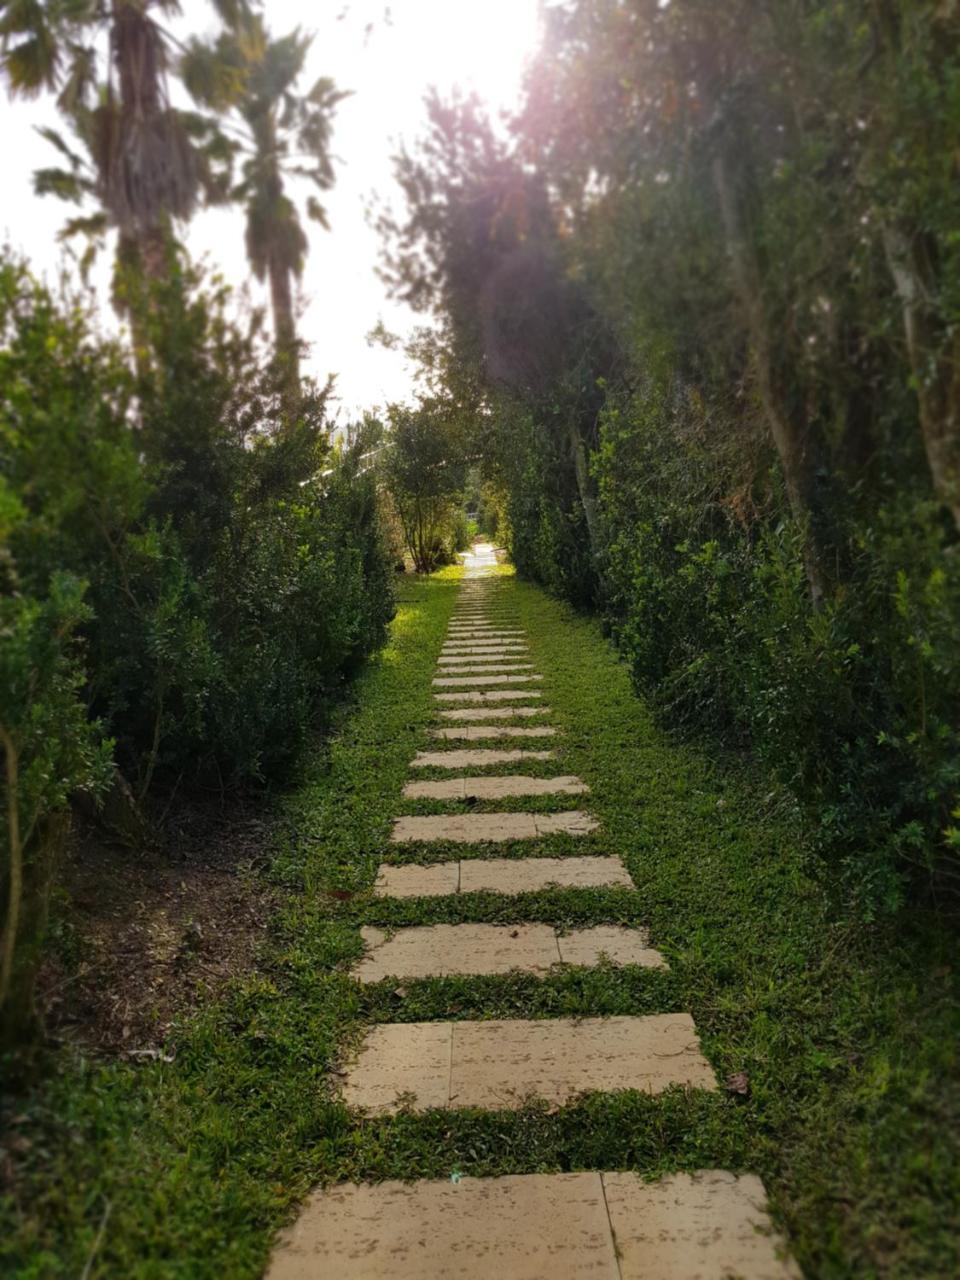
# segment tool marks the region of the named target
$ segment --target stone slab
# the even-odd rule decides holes
[[[673,1085],[710,1089],[717,1087],[714,1073],[701,1051],[691,1016],[683,1012],[636,1017],[526,1020],[502,1020],[381,1024],[370,1027],[354,1060],[347,1066],[342,1090],[345,1103],[371,1114],[392,1114],[400,1110],[422,1111],[437,1107],[515,1110],[534,1098],[563,1105],[584,1092],[635,1089],[654,1095]],[[448,1094],[444,1099],[444,1067],[449,1065]]]
[[[598,829],[600,823],[585,811],[571,810],[564,812],[534,815],[538,838],[560,834],[579,836],[588,834]]]
[[[399,866],[381,865],[374,888],[375,895],[380,897],[409,898],[453,895],[459,891],[460,864],[455,861],[429,865],[419,865],[415,864]]]
[[[527,652],[527,646],[520,641],[514,644],[482,645],[444,646],[441,651],[441,659],[447,657],[459,657],[466,661],[479,657],[496,656],[518,656]]]
[[[538,674],[469,675],[462,673],[455,676],[434,677],[432,683],[436,687],[448,687],[456,685],[460,685],[470,689],[474,689],[498,685],[514,684],[518,685],[542,680],[542,676]]]
[[[523,655],[492,653],[494,654],[441,656],[438,660],[438,666],[444,668],[469,668],[484,666],[495,669],[529,669],[532,664],[520,661],[516,667],[505,667],[505,663],[516,663]]]
[[[588,793],[589,787],[571,774],[547,779],[526,777],[522,774],[496,777],[462,777],[435,781],[406,783],[402,795],[409,799],[455,800],[470,797],[480,800],[525,796],[551,795],[556,794],[575,795]]]
[[[449,692],[434,694],[435,700],[440,702],[465,701],[477,704],[483,704],[519,700],[527,701],[542,698],[543,694],[539,691],[519,689],[513,690],[464,690],[457,692]]]
[[[597,1173],[509,1175],[501,1178],[350,1184],[313,1192],[294,1225],[281,1235],[265,1280],[492,1280],[620,1280],[600,1178]]]
[[[581,966],[596,966],[602,957],[619,966],[632,965],[654,968],[667,968],[666,961],[658,951],[650,947],[647,931],[643,929],[608,925],[573,930],[558,937],[558,943],[561,959],[564,963]]]
[[[581,836],[596,830],[599,824],[587,813],[576,810],[552,814],[510,813],[465,813],[402,817],[395,819],[390,841],[396,843],[419,841],[444,841],[460,843],[483,843],[530,839],[557,834]]]
[[[454,1023],[449,1106],[516,1110],[531,1096],[561,1105],[583,1092],[635,1089],[655,1095],[672,1085],[709,1089],[717,1087],[713,1071],[702,1053],[691,1016],[685,1012],[637,1017],[532,1020],[496,1020]]]
[[[602,1182],[624,1280],[722,1280],[734,1276],[744,1280],[799,1280],[800,1271],[787,1256],[783,1240],[772,1233],[763,1185],[757,1177],[710,1169],[693,1174],[674,1174],[654,1183],[644,1182],[638,1175],[629,1173],[603,1173]]]
[[[462,640],[471,640],[475,643],[478,639],[485,640],[514,640],[525,637],[526,633],[520,628],[500,629],[489,626],[476,625],[472,626],[454,627],[448,628],[447,639],[451,641],[458,638]]]
[[[593,966],[599,962],[601,953],[616,963],[665,968],[663,957],[649,946],[646,931],[615,926],[578,930],[561,936],[548,924],[493,925],[469,923],[403,928],[392,934],[366,925],[361,930],[367,953],[350,971],[361,983],[374,983],[391,976],[413,980],[454,975],[477,976],[504,974],[514,971],[543,974],[559,963]]]
[[[583,856],[562,858],[472,859],[432,864],[381,865],[374,888],[375,896],[401,898],[443,896],[456,893],[491,892],[512,895],[552,888],[632,887],[632,879],[618,857]]]
[[[390,937],[380,930],[367,927],[360,930],[368,952],[350,971],[362,983],[378,982],[390,976],[413,979],[454,975],[480,976],[509,973],[514,970],[540,974],[561,962],[555,929],[545,924],[492,925],[482,924],[440,925],[400,929]]]
[[[495,749],[473,748],[474,749],[417,752],[411,763],[411,767],[437,767],[454,769],[497,765],[507,763],[514,763],[527,760],[545,760],[553,758],[553,751],[527,751],[519,749]]]
[[[312,1192],[295,1224],[280,1236],[265,1280],[521,1280],[728,1280],[799,1280],[800,1270],[778,1255],[779,1238],[771,1235],[762,1184],[753,1176],[708,1169],[694,1174],[676,1174],[650,1184],[636,1174],[590,1172],[431,1180],[342,1185]]]
[[[573,888],[621,886],[631,888],[633,882],[619,857],[574,856],[562,858],[470,859],[460,862],[459,893],[486,891],[512,895],[538,891],[550,887]]]
[[[548,725],[538,726],[508,726],[496,724],[482,725],[483,724],[431,729],[431,737],[443,740],[463,740],[472,741],[496,738],[536,738],[551,737],[557,735],[557,729]]]
[[[439,713],[441,719],[453,721],[464,721],[472,719],[485,720],[504,720],[516,717],[524,718],[548,714],[552,711],[550,707],[539,707],[521,706],[519,707],[491,708],[474,708],[470,707],[451,710],[444,710]]]
[[[480,661],[472,660],[466,664],[438,662],[438,667],[441,674],[447,676],[454,675],[458,676],[518,672],[529,672],[534,670],[534,664],[527,662],[516,662],[509,659],[505,660]]]
[[[347,1105],[376,1114],[389,1114],[408,1107],[418,1111],[448,1106],[452,1047],[451,1024],[439,1022],[374,1025],[368,1029],[354,1064],[348,1068],[341,1084],[342,1099]]]

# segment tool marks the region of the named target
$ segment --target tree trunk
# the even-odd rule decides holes
[[[592,557],[596,558],[599,550],[599,520],[597,502],[590,473],[587,450],[575,419],[571,417],[568,426],[568,442],[572,454],[578,490],[586,522]]]
[[[818,608],[827,593],[828,576],[818,528],[817,474],[820,462],[820,443],[807,422],[797,422],[784,401],[775,373],[775,361],[762,290],[761,275],[743,211],[737,171],[738,161],[732,159],[728,122],[713,162],[713,179],[718,198],[734,288],[744,312],[761,403],[779,457],[791,511],[804,530],[804,568],[813,605]]]
[[[285,401],[290,412],[295,413],[299,403],[300,374],[298,349],[294,316],[290,272],[286,266],[271,256],[269,268],[269,278],[274,325],[276,354],[282,370]]]
[[[35,1001],[35,985],[47,923],[50,893],[55,868],[65,846],[70,823],[70,812],[60,812],[48,816],[37,823],[24,850],[24,862],[15,955],[9,988],[0,1008],[0,1052],[22,1050],[29,1047],[41,1028]]]
[[[938,287],[932,260],[921,235],[893,226],[884,228],[884,245],[887,259],[900,302],[909,360],[917,395],[922,436],[935,495],[950,511],[956,525],[960,530],[960,335],[946,333],[934,301]]]

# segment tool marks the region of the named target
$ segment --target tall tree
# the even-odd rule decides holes
[[[78,200],[93,194],[104,211],[83,229],[116,228],[119,237],[118,260],[153,280],[166,276],[173,224],[192,215],[199,194],[203,167],[186,117],[171,105],[168,92],[169,39],[156,17],[178,12],[177,0],[39,0],[35,3],[7,5],[0,19],[0,51],[11,93],[30,97],[45,91],[57,92],[57,104],[79,136],[90,158],[84,175],[86,161],[47,131],[71,162],[69,171],[45,170],[37,187]],[[99,35],[107,31],[105,47]]]
[[[246,252],[257,279],[269,282],[277,352],[288,368],[292,388],[298,383],[298,346],[293,301],[293,281],[300,278],[309,244],[296,203],[289,193],[289,179],[304,178],[319,192],[331,188],[335,177],[330,151],[332,115],[344,95],[329,78],[322,77],[304,92],[298,88],[312,40],[298,29],[280,38],[271,37],[260,15],[239,4],[228,17],[226,30],[213,42],[191,41],[180,65],[185,84],[198,104],[224,114],[224,128],[241,163],[241,174],[228,196],[246,209]],[[314,192],[304,201],[307,216],[327,228],[326,212]]]

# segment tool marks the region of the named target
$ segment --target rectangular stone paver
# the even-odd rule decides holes
[[[406,1105],[418,1110],[448,1106],[452,1045],[449,1023],[426,1022],[420,1023],[374,1025],[366,1033],[357,1066],[348,1069],[342,1084],[342,1095],[346,1104],[378,1114],[388,1114]],[[404,1034],[398,1034],[398,1026],[404,1027]]]
[[[800,1272],[787,1257],[783,1241],[772,1234],[763,1185],[759,1178],[715,1169],[692,1174],[678,1173],[651,1184],[630,1173],[603,1173],[602,1181],[624,1280],[721,1280],[731,1275],[750,1280],[799,1280]]]
[[[472,675],[460,674],[456,676],[442,677],[434,677],[432,682],[434,686],[441,687],[457,685],[466,686],[470,688],[480,688],[486,686],[512,684],[523,684],[542,680],[542,676],[538,674],[525,675],[513,674],[491,675]]]
[[[494,749],[475,748],[460,750],[450,750],[434,752],[417,752],[411,763],[412,767],[467,768],[519,762],[526,760],[544,760],[553,758],[553,751],[528,751],[517,749],[498,750]]]
[[[489,657],[513,656],[525,656],[527,652],[527,646],[520,643],[510,645],[456,645],[444,646],[441,651],[441,659],[448,657],[456,657],[466,660]]]
[[[381,865],[374,888],[375,896],[399,898],[445,896],[459,892],[460,866],[458,861],[427,865],[411,865],[397,866]]]
[[[561,936],[548,924],[497,925],[468,923],[455,925],[444,924],[400,929],[391,936],[382,930],[367,926],[360,930],[368,952],[350,971],[363,983],[377,982],[391,976],[409,979],[462,975],[470,976],[504,974],[517,970],[540,975],[559,963],[589,966],[598,964],[602,952],[614,963],[664,967],[663,957],[649,946],[646,931],[615,926],[578,930]]]
[[[431,737],[443,740],[465,740],[472,741],[496,738],[536,738],[551,737],[557,735],[557,729],[551,726],[508,726],[492,724],[488,725],[465,725],[457,727],[445,727],[431,730]]]
[[[407,799],[420,799],[450,800],[471,798],[478,799],[499,799],[518,796],[533,796],[559,794],[574,795],[587,793],[590,789],[578,778],[569,774],[552,778],[533,778],[522,775],[492,777],[477,776],[446,779],[437,781],[413,782],[406,784],[402,794]]]
[[[605,925],[578,929],[559,935],[557,943],[563,963],[581,966],[595,966],[603,956],[614,965],[635,965],[654,968],[667,967],[663,956],[656,950],[650,947],[647,930],[611,925]]]
[[[547,924],[520,924],[512,926],[477,924],[441,925],[400,929],[391,938],[378,929],[367,927],[360,930],[368,952],[350,972],[363,983],[378,982],[390,975],[412,979],[453,975],[477,976],[509,973],[512,969],[542,974],[561,961],[555,930]]]
[[[451,668],[457,669],[484,666],[496,669],[529,669],[533,664],[517,660],[524,655],[509,654],[505,655],[494,654],[459,656],[441,656],[438,660],[438,666],[444,669]],[[511,664],[508,668],[506,664]]]
[[[451,666],[441,662],[437,665],[441,675],[449,676],[480,675],[496,673],[517,672],[529,672],[534,670],[534,664],[528,662],[500,661],[475,660],[465,665],[455,663]]]
[[[460,863],[459,892],[493,892],[512,895],[538,891],[552,886],[562,888],[609,887],[613,886],[632,887],[632,881],[620,858],[589,855],[554,858],[469,859]]]
[[[502,689],[500,690],[463,690],[455,692],[434,693],[434,699],[439,702],[469,702],[477,704],[497,703],[517,700],[526,701],[542,698],[543,694],[539,691],[522,689]]]
[[[541,1174],[342,1185],[313,1192],[295,1224],[281,1235],[265,1280],[717,1280],[798,1280],[801,1272],[782,1255],[783,1243],[771,1230],[763,1186],[757,1177],[708,1169],[694,1174],[674,1174],[652,1184],[633,1173],[573,1173]]]
[[[577,810],[552,814],[510,813],[466,813],[400,817],[395,820],[391,840],[396,843],[415,841],[451,841],[459,843],[475,843],[530,839],[556,834],[585,835],[597,829],[599,824],[587,813]]]
[[[345,1185],[314,1192],[294,1226],[282,1235],[265,1280],[584,1280],[620,1280],[600,1179],[596,1173],[582,1173],[414,1182],[387,1181],[372,1185]]]
[[[453,721],[466,721],[471,719],[484,720],[501,720],[516,717],[525,718],[549,714],[552,708],[547,707],[538,707],[520,706],[518,707],[492,708],[474,708],[470,707],[450,710],[444,710],[439,713],[440,718]]]
[[[619,857],[590,856],[560,858],[472,859],[432,864],[380,865],[374,889],[375,896],[401,898],[444,896],[457,893],[490,892],[512,895],[538,891],[549,888],[632,887],[632,880]]]
[[[637,1089],[654,1095],[674,1084],[709,1089],[717,1087],[713,1071],[701,1052],[692,1018],[685,1012],[636,1017],[530,1020],[502,1020],[382,1024],[371,1026],[355,1059],[347,1065],[343,1089],[344,1102],[372,1114],[390,1114],[402,1109],[421,1111],[436,1107],[479,1107],[492,1110],[515,1110],[534,1097],[562,1105],[583,1092]],[[441,1076],[444,1062],[449,1062],[449,1095],[442,1101]]]

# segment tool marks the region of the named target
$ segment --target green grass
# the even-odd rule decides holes
[[[369,892],[396,814],[463,810],[400,800],[400,792],[438,707],[429,682],[457,592],[454,572],[409,586],[385,653],[365,671],[330,743],[311,760],[299,788],[284,801],[273,875],[296,893],[273,927],[265,970],[179,1031],[173,1063],[92,1065],[65,1054],[20,1109],[31,1119],[23,1205],[0,1204],[0,1269],[28,1278],[80,1275],[108,1209],[90,1276],[227,1278],[258,1276],[275,1231],[311,1185],[353,1179],[629,1168],[647,1174],[715,1166],[759,1172],[805,1273],[814,1277],[951,1277],[960,1272],[956,961],[955,938],[930,917],[870,927],[834,919],[826,890],[812,877],[797,811],[758,781],[659,735],[599,628],[504,573],[495,582],[498,606],[522,619],[553,723],[565,730],[556,760],[483,772],[576,773],[593,788],[589,797],[512,801],[509,808],[587,807],[601,819],[602,831],[585,839],[490,846],[498,856],[585,852],[618,853],[630,868],[638,889],[547,890],[514,898],[489,893],[420,900],[376,900]],[[689,1009],[718,1076],[747,1071],[750,1097],[697,1093],[589,1095],[563,1108],[532,1106],[515,1113],[455,1111],[358,1122],[337,1102],[329,1071],[370,1021],[653,1013]],[[669,972],[607,966],[553,971],[541,981],[525,976],[388,981],[361,988],[346,972],[361,952],[360,924],[401,925],[463,921],[645,924],[672,966]],[[464,846],[449,846],[440,856],[470,856]]]

